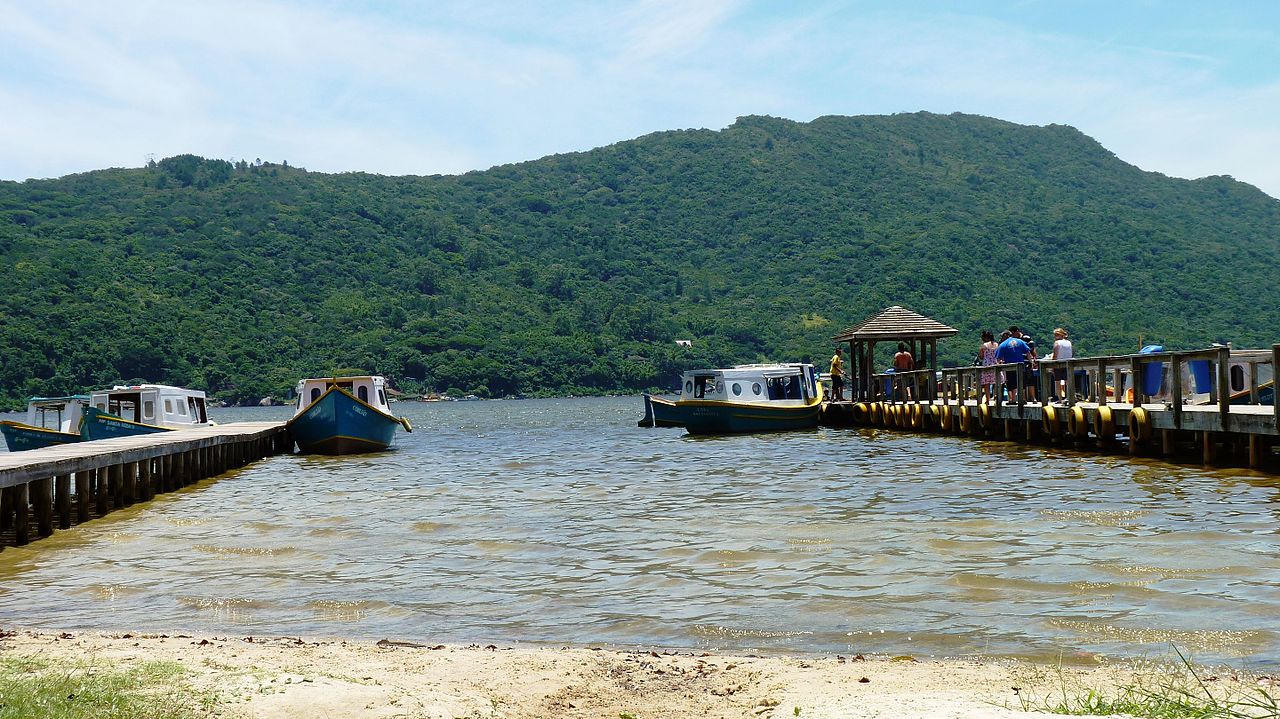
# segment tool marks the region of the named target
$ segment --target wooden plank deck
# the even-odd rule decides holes
[[[209,447],[267,438],[283,430],[284,422],[244,422],[186,429],[135,436],[75,443],[19,452],[0,453],[0,489],[52,476],[61,475],[131,462],[136,462]]]

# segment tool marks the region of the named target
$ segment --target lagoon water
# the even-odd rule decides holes
[[[835,429],[698,439],[676,430],[637,428],[638,397],[395,405],[416,426],[391,452],[353,457],[277,456],[21,547],[0,550],[0,625],[56,630],[196,631],[236,636],[289,635],[474,643],[665,647],[714,651],[1007,656],[1088,661],[1095,657],[1168,656],[1173,645],[1199,659],[1261,668],[1280,666],[1280,479],[1243,470],[1216,471],[1007,443],[869,430]],[[284,419],[287,408],[219,410],[217,421]]]

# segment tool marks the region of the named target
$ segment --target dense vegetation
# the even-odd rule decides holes
[[[201,388],[232,402],[284,395],[296,379],[354,366],[387,375],[405,391],[450,390],[493,396],[621,391],[672,385],[680,370],[696,365],[829,356],[831,335],[889,304],[901,304],[962,330],[941,346],[944,361],[964,362],[974,355],[979,330],[1019,323],[1041,338],[1056,324],[1069,327],[1081,354],[1135,350],[1140,337],[1176,348],[1200,347],[1219,339],[1257,347],[1280,339],[1274,320],[1280,315],[1280,202],[1225,176],[1186,181],[1137,170],[1070,126],[1026,127],[983,117],[923,114],[824,118],[808,123],[749,116],[722,131],[666,131],[599,149],[454,176],[410,177],[312,173],[286,165],[172,157],[142,168],[105,170],[51,180],[0,183],[0,402],[141,378]]]

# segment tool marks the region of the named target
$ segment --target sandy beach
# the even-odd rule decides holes
[[[1117,666],[1063,668],[1023,663],[855,656],[763,657],[619,650],[596,648],[426,645],[388,640],[365,642],[279,638],[18,632],[0,637],[0,659],[34,658],[59,666],[128,667],[156,661],[179,662],[186,670],[181,679],[192,689],[215,698],[213,716],[284,719],[511,717],[526,718],[602,717],[648,719],[663,717],[848,717],[987,719],[1029,716],[1021,701],[1063,686],[1105,688],[1132,681],[1131,671]],[[1250,679],[1225,677],[1247,689]]]

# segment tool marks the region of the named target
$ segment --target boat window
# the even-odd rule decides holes
[[[786,377],[766,378],[766,384],[768,391],[768,398],[771,400],[794,399],[802,399],[799,378],[800,377]]]
[[[148,400],[143,403],[143,419],[154,419],[155,413],[155,404],[153,400]]]
[[[1230,379],[1232,391],[1241,391],[1245,389],[1245,374],[1243,366],[1239,365],[1232,365],[1230,368]]]
[[[761,394],[762,390],[760,383],[756,382],[758,383],[753,383],[752,388],[753,394],[758,396]]]
[[[384,389],[378,389],[378,395],[381,405],[386,406],[388,405]]]
[[[173,408],[172,403],[170,399],[164,399],[164,412],[167,414],[173,414]]]
[[[315,402],[319,397],[322,391],[318,388],[312,388],[310,395],[310,401]]]
[[[177,408],[178,414],[182,416],[187,416],[187,407],[181,402],[177,402]]]
[[[686,394],[691,394],[693,390],[693,386],[692,381],[686,381],[684,388]]]
[[[742,387],[740,383],[734,382],[731,387],[732,391],[735,396],[740,396],[742,392]]]
[[[368,388],[362,384],[358,389],[358,398],[362,401],[368,403]]]
[[[715,393],[716,389],[715,378],[712,376],[697,376],[694,379],[693,397],[698,398],[703,398],[708,392]]]
[[[105,402],[99,402],[94,405],[98,410],[106,412],[107,406]]]

